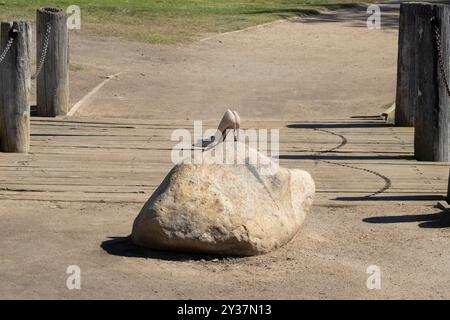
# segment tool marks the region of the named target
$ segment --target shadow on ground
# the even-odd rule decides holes
[[[339,8],[332,4],[322,6],[332,11],[328,12],[324,12],[313,16],[309,16],[308,19],[304,19],[292,20],[292,22],[311,24],[318,23],[325,23],[348,22],[353,27],[367,28],[367,20],[373,13],[367,13],[368,6],[371,4],[361,5],[349,5],[343,9]],[[399,20],[399,4],[403,1],[393,1],[388,3],[378,4],[381,11],[381,29],[397,29]]]
[[[375,120],[384,120],[385,118],[381,115],[364,115],[362,116],[352,116],[349,118],[354,119],[358,119]]]
[[[390,127],[393,125],[378,121],[371,122],[345,123],[312,123],[290,124],[286,126],[287,128],[304,129],[310,129],[319,131],[339,137],[342,141],[332,148],[325,150],[317,150],[314,154],[284,155],[280,155],[278,159],[287,160],[413,160],[414,158],[412,155],[408,154],[384,155],[386,154],[374,155],[345,155],[327,154],[325,153],[335,152],[339,149],[345,146],[348,142],[347,138],[343,135],[326,129],[344,129],[373,128],[379,128]],[[377,120],[383,120],[378,116],[354,116],[355,119],[361,119],[373,118]]]
[[[400,196],[373,196],[369,197],[365,196],[357,197],[337,197],[333,200],[340,201],[440,201],[444,200],[444,196],[438,195],[402,195]]]
[[[278,159],[285,160],[413,160],[415,157],[408,155],[383,155],[365,156],[355,155],[357,156],[341,155],[324,155],[306,154],[304,155],[280,155]],[[321,152],[331,152],[326,150]]]
[[[330,12],[325,12],[312,16],[310,16],[306,19],[293,20],[293,22],[315,24],[313,23],[340,22],[349,22],[352,27],[358,27],[367,28],[367,23],[368,19],[373,13],[373,11],[366,12],[371,3],[363,4],[343,3],[345,4],[334,4],[322,5],[320,6],[330,10]],[[389,1],[381,3],[371,2],[379,6],[381,15],[381,29],[389,29],[394,30],[398,29],[399,19],[399,7],[402,2],[423,2],[419,0],[398,0],[394,1]],[[429,0],[426,2],[431,2],[448,4],[448,1],[438,0]]]
[[[376,128],[387,127],[391,127],[394,125],[378,122],[360,122],[356,123],[313,123],[295,124],[291,124],[287,125],[287,128],[313,129],[328,129],[337,128],[335,129],[342,128]]]
[[[363,221],[367,223],[378,224],[406,223],[411,222],[421,222],[418,226],[422,228],[446,228],[450,227],[450,212],[442,211],[434,214],[412,215],[390,216],[384,216],[364,218]]]
[[[307,6],[310,8],[298,8],[294,7],[288,8],[269,8],[253,10],[248,10],[242,14],[252,15],[263,14],[277,15],[281,19],[289,18],[293,16],[303,17],[313,15],[320,15],[322,9],[333,10],[340,10],[358,7],[358,4],[350,2],[346,3],[338,3],[322,4],[318,5],[310,4]]]
[[[100,247],[108,253],[112,255],[126,257],[131,257],[172,261],[209,261],[217,259],[221,260],[230,258],[225,257],[209,255],[197,254],[179,253],[162,251],[152,250],[135,245],[131,240],[130,236],[125,237],[109,237],[109,240],[106,240],[101,243]]]

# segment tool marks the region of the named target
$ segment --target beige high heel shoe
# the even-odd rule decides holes
[[[209,139],[204,139],[199,143],[194,146],[199,146],[211,148],[215,146],[219,143],[225,140],[227,134],[229,130],[234,130],[234,136],[236,142],[237,140],[237,133],[240,126],[240,118],[237,112],[227,109],[219,124],[218,128],[215,135],[210,137]]]
[[[226,131],[229,130],[233,130],[234,134],[235,141],[237,141],[237,132],[240,127],[240,117],[237,112],[233,110],[227,109],[217,129],[218,133],[216,136],[216,138],[220,132],[219,138],[222,137],[222,141],[224,141],[228,132]]]

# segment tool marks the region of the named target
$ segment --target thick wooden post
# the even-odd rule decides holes
[[[414,147],[416,160],[425,161],[449,161],[449,145],[448,116],[450,100],[444,79],[449,76],[450,22],[450,6],[445,4],[417,3],[417,12],[416,16],[417,22],[416,30],[417,38],[417,59],[415,65],[417,69],[417,80],[416,84],[417,90],[417,105],[415,115],[415,126]],[[438,56],[437,42],[435,36],[435,29],[440,37],[442,61],[445,75],[441,72]]]
[[[42,68],[37,78],[37,115],[45,117],[53,117],[59,115],[66,115],[68,111],[69,95],[69,65],[67,17],[66,13],[62,10],[53,8],[42,8],[37,10],[36,28],[37,34],[37,65],[42,61],[42,54],[45,50],[47,37],[48,39],[48,46]]]
[[[0,65],[0,151],[26,153],[29,151],[30,138],[30,112],[29,97],[31,85],[30,75],[31,69],[30,57],[31,37],[31,30],[28,22],[2,22],[0,27],[1,31],[0,40],[0,52],[4,52],[10,39],[13,39],[12,45]]]
[[[395,125],[400,126],[414,126],[414,116],[416,104],[416,81],[417,77],[416,70],[416,60],[417,55],[416,36],[416,14],[417,6],[413,3],[402,3],[400,7],[398,49],[397,72],[397,84],[395,110]]]

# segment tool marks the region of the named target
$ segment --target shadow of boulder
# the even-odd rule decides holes
[[[109,237],[109,239],[102,242],[100,246],[104,250],[109,254],[117,256],[151,259],[155,259],[173,261],[209,261],[218,259],[221,260],[226,257],[201,254],[176,252],[170,252],[154,250],[138,246],[133,243],[130,236],[126,237]]]

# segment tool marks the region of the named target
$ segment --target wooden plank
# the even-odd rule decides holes
[[[170,159],[170,152],[175,143],[170,140],[171,128],[154,126],[155,120],[142,122],[138,125],[96,123],[81,121],[66,123],[60,117],[53,119],[39,120],[32,138],[32,155],[8,155],[0,158],[0,199],[48,201],[143,203],[162,180],[173,165]],[[283,156],[280,162],[283,166],[308,170],[316,181],[318,202],[332,206],[365,205],[370,202],[366,197],[386,187],[387,179],[390,185],[379,195],[394,199],[396,195],[415,203],[431,203],[427,196],[432,195],[434,199],[445,192],[448,164],[440,163],[418,162],[409,158],[412,154],[412,130],[387,126],[361,128],[357,125],[348,128],[326,129],[332,133],[306,128],[293,128],[283,127],[280,131],[280,149]],[[346,144],[341,146],[341,138],[337,133],[345,132]],[[277,128],[284,122],[271,121],[270,126]],[[319,152],[336,146],[340,147],[332,152]],[[383,200],[372,200],[377,204]]]

